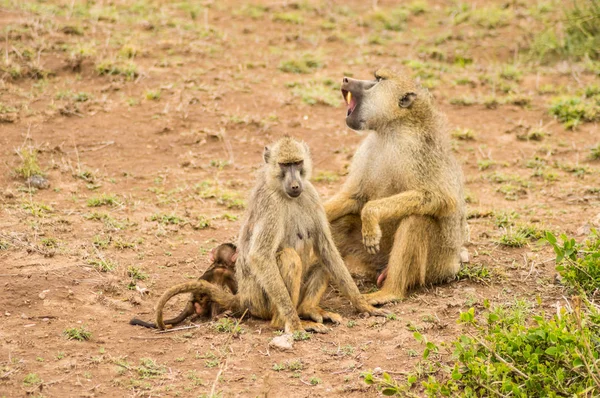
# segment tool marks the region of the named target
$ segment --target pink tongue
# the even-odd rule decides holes
[[[348,109],[351,111],[353,111],[356,105],[356,102],[354,98],[352,98],[350,102],[348,104]]]

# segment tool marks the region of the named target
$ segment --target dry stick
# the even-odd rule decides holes
[[[213,397],[215,392],[218,381],[222,372],[226,369],[229,356],[229,354],[228,354],[225,359],[225,364],[221,365],[216,377],[213,383],[211,390],[210,397]],[[244,317],[248,311],[247,307],[244,312],[241,316],[237,321],[233,329],[233,331],[235,331],[239,325],[239,324]],[[227,345],[231,339],[233,335],[233,333],[231,333],[225,343],[225,345]]]
[[[200,327],[200,326],[195,324],[190,326],[186,326],[175,328],[157,331],[154,333],[159,334],[169,333],[177,331],[191,329]]]

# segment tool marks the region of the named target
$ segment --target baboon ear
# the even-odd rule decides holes
[[[211,249],[209,256],[210,261],[213,263],[215,262],[215,256],[216,248],[212,248],[214,249]]]
[[[399,101],[399,106],[403,108],[407,108],[410,107],[417,96],[417,94],[413,92],[409,92],[404,95]]]
[[[234,263],[237,261],[238,255],[238,251],[236,250],[231,257],[231,262]]]
[[[269,148],[265,146],[263,154],[263,156],[265,163],[269,163],[270,158],[271,156],[271,152]]]

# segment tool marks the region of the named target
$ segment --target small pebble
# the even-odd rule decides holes
[[[278,349],[283,350],[289,350],[293,349],[293,336],[290,334],[282,334],[284,335],[277,336],[272,339],[269,343],[269,347]]]
[[[50,184],[48,180],[44,177],[40,175],[33,175],[26,180],[26,184],[32,187],[39,189],[45,189],[49,188]]]

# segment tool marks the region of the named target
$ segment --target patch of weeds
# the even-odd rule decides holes
[[[273,16],[273,21],[286,23],[299,25],[304,23],[304,19],[303,18],[299,13],[295,12],[287,12],[285,13],[275,13]]]
[[[236,321],[229,318],[220,318],[213,326],[216,331],[222,333],[228,333],[232,334],[236,336],[243,333],[243,329]]]
[[[92,197],[87,200],[87,207],[95,207],[106,206],[113,207],[118,206],[123,204],[118,200],[117,195],[111,194],[102,194],[99,196]]]
[[[80,326],[82,327],[78,327],[68,328],[63,331],[63,335],[65,335],[68,340],[86,341],[90,339],[92,337],[92,333],[85,328],[85,326]]]
[[[509,211],[510,212],[504,211],[493,212],[495,218],[494,222],[496,226],[500,228],[504,228],[515,225],[515,220],[521,217],[519,214],[513,210]]]
[[[140,365],[136,367],[136,371],[141,378],[152,378],[164,374],[167,370],[165,366],[157,364],[155,360],[148,358],[140,358]]]
[[[152,215],[150,219],[164,225],[178,225],[186,223],[185,219],[179,217],[173,214],[169,214],[157,213],[153,215]]]
[[[456,97],[450,98],[449,102],[453,105],[466,106],[470,106],[474,105],[478,103],[476,99],[474,97],[465,95],[466,96]]]
[[[140,75],[137,66],[133,61],[122,62],[106,60],[100,62],[96,64],[96,69],[97,73],[101,75],[118,76],[122,76],[128,80],[132,80]]]
[[[355,327],[357,323],[353,320],[350,320],[348,321],[346,326],[349,328],[351,328]]]
[[[151,100],[156,101],[160,100],[161,96],[161,90],[159,89],[155,90],[147,90],[144,95],[147,100]]]
[[[228,160],[218,159],[214,159],[209,162],[211,167],[216,168],[219,170],[223,170],[226,167],[230,165],[230,163]]]
[[[272,368],[273,370],[278,372],[279,371],[285,370],[286,368],[285,364],[282,363],[282,364],[275,363]]]
[[[557,237],[550,232],[546,232],[545,240],[553,247],[556,254],[556,261],[557,265],[556,269],[559,273],[564,283],[574,292],[580,292],[591,299],[595,299],[600,296],[600,236],[596,230],[593,230],[584,243],[577,243],[574,238],[569,238],[564,234],[560,235],[561,243],[559,243]]]
[[[549,110],[550,114],[554,116],[568,129],[574,129],[583,122],[592,122],[600,120],[600,95],[591,98],[571,97],[562,97],[558,98],[553,101]]]
[[[206,229],[210,227],[211,223],[210,219],[204,216],[198,216],[196,220],[192,225],[193,229],[198,230]]]
[[[522,75],[521,68],[518,67],[514,65],[505,65],[502,69],[499,74],[499,76],[503,79],[516,82],[520,82],[522,79]]]
[[[25,376],[23,380],[23,384],[27,387],[31,387],[36,386],[42,383],[42,379],[37,374],[33,373],[30,373]]]
[[[293,340],[296,341],[303,341],[311,339],[311,334],[305,331],[294,331],[293,334]]]
[[[461,267],[455,278],[458,280],[465,280],[473,281],[479,283],[483,283],[490,282],[494,274],[495,273],[484,264],[466,264]]]
[[[510,247],[514,247],[519,248],[525,246],[528,242],[526,235],[522,231],[518,230],[514,230],[511,228],[504,232],[496,242],[504,246]]]
[[[49,213],[51,213],[55,210],[50,206],[40,202],[35,202],[32,201],[24,203],[21,205],[23,209],[31,214],[35,217],[45,217]]]
[[[249,17],[253,19],[260,19],[269,9],[268,7],[260,5],[256,5],[248,4],[233,12],[236,15],[240,15]]]
[[[92,242],[95,247],[100,248],[107,248],[111,242],[112,238],[109,236],[103,239],[100,235],[95,235]]]
[[[96,258],[88,260],[88,264],[93,266],[96,269],[101,272],[109,272],[114,270],[118,265],[117,263],[112,260],[104,258]]]
[[[107,228],[115,230],[121,230],[127,228],[127,223],[118,220],[105,213],[94,212],[84,216],[85,219],[91,220],[102,221]]]
[[[306,74],[311,73],[317,69],[321,68],[323,64],[319,59],[309,54],[305,54],[300,58],[287,60],[280,63],[279,68],[282,71],[288,73]]]
[[[312,82],[304,84],[297,84],[292,89],[292,94],[297,97],[301,98],[303,102],[309,105],[315,105],[319,104],[334,107],[338,107],[342,101],[339,89],[332,85],[318,82]]]
[[[127,270],[127,275],[135,281],[140,280],[144,280],[148,279],[148,275],[139,268],[135,266],[129,266]]]
[[[446,396],[513,396],[517,397],[540,396],[577,396],[582,390],[591,396],[600,395],[600,384],[597,379],[600,363],[596,346],[600,338],[600,328],[596,327],[600,316],[597,308],[586,300],[575,299],[569,308],[559,307],[554,315],[550,315],[541,310],[535,310],[526,302],[517,300],[513,305],[490,308],[489,303],[483,306],[487,309],[477,316],[473,307],[459,315],[460,322],[468,330],[447,346],[446,353],[451,358],[448,363],[428,361],[429,346],[424,350],[421,364],[433,366],[437,373],[409,374],[406,383],[398,382],[388,377],[382,381],[391,384],[396,392],[407,391],[420,379],[428,397]],[[371,378],[373,384],[379,385],[380,380]]]
[[[410,12],[403,8],[400,7],[389,10],[390,9],[379,9],[373,11],[366,16],[363,24],[376,30],[402,31],[404,29],[409,16]]]
[[[37,155],[37,150],[31,148],[27,148],[23,147],[16,150],[16,152],[20,159],[22,163],[18,167],[14,169],[15,173],[19,176],[26,179],[32,176],[37,175],[44,175],[38,162]]]
[[[329,183],[338,181],[340,176],[336,173],[331,171],[319,171],[312,179],[313,181],[318,182],[325,182]]]
[[[211,181],[204,181],[194,187],[200,197],[204,199],[214,198],[218,204],[223,205],[231,209],[243,209],[247,206],[245,200],[236,192],[232,192],[224,190]]]
[[[529,224],[525,224],[517,226],[517,232],[523,235],[525,238],[538,240],[544,238],[548,231],[539,227],[535,225]]]
[[[451,132],[451,136],[459,140],[466,141],[472,141],[476,139],[476,137],[474,131],[470,129],[466,128],[457,128]]]
[[[587,157],[591,160],[600,160],[600,144],[599,144],[590,149],[590,153]]]
[[[320,378],[316,377],[312,377],[309,379],[309,383],[314,386],[322,383],[322,380]]]
[[[481,171],[486,170],[490,168],[495,165],[496,165],[496,162],[490,159],[481,159],[477,161],[477,163],[478,169]]]
[[[526,132],[517,134],[517,139],[524,141],[542,141],[543,139],[547,134],[545,130],[541,128],[536,128],[538,129],[533,129]]]

